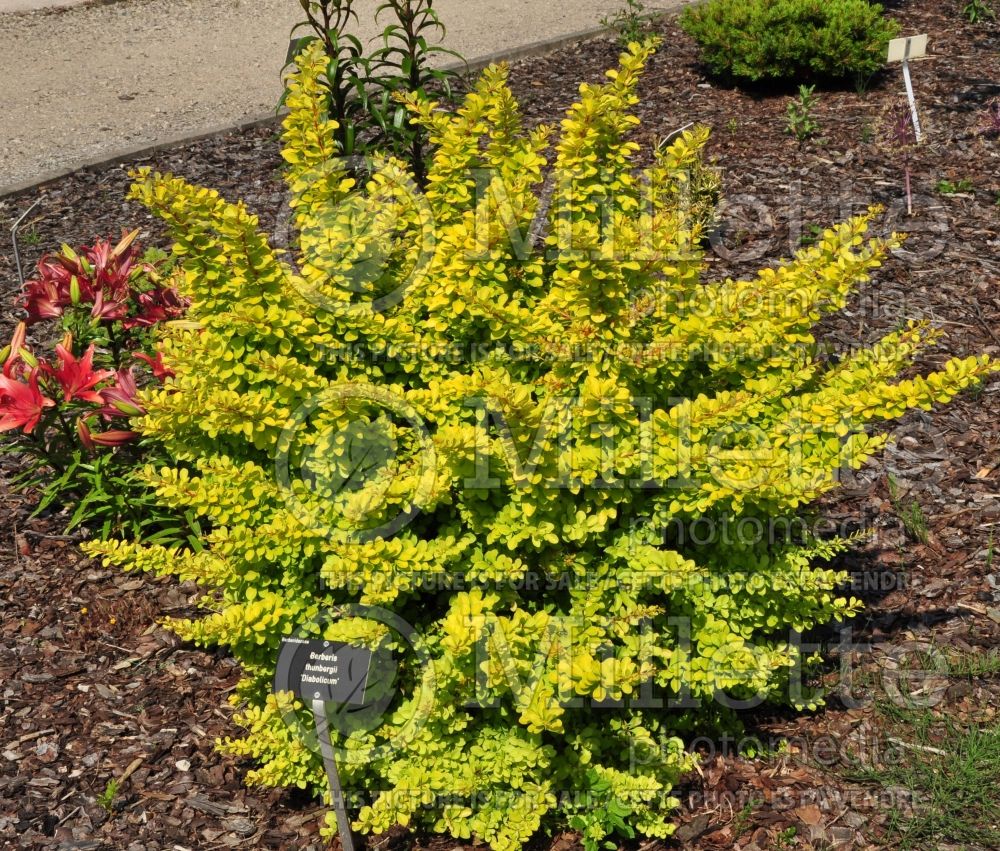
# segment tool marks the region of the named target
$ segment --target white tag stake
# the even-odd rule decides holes
[[[902,68],[907,95],[911,111],[915,134],[916,143],[922,142],[922,134],[911,79],[908,60],[905,57],[902,62]]]
[[[921,143],[922,135],[909,66],[909,59],[925,57],[928,38],[926,34],[911,37],[894,39],[889,42],[887,62],[901,62],[905,86],[913,124],[916,142]]]

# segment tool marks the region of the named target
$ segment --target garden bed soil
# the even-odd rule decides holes
[[[74,539],[60,536],[60,516],[29,519],[30,499],[0,490],[0,630],[0,832],[4,847],[122,849],[321,848],[316,826],[323,808],[292,793],[245,788],[245,764],[215,753],[213,741],[233,732],[227,698],[239,676],[232,659],[179,644],[156,620],[193,614],[198,591],[190,586],[107,571],[80,555]],[[878,203],[887,208],[879,230],[907,230],[912,236],[843,312],[823,322],[823,340],[842,351],[871,342],[911,318],[930,318],[943,332],[940,345],[921,356],[920,369],[935,368],[949,356],[1000,352],[1000,143],[977,133],[985,104],[1000,93],[1000,30],[994,21],[972,27],[961,18],[959,0],[930,0],[893,6],[907,33],[929,32],[931,54],[912,68],[927,143],[911,156],[915,214],[905,216],[902,156],[881,138],[885,114],[902,103],[898,68],[875,80],[868,92],[819,91],[818,136],[801,145],[785,132],[786,93],[748,93],[710,83],[698,68],[694,46],[671,20],[659,25],[665,43],[642,80],[639,140],[647,147],[692,121],[713,127],[710,152],[723,172],[726,207],[708,259],[708,278],[748,274],[789,254],[821,227]],[[822,503],[823,514],[845,529],[867,529],[871,536],[846,563],[869,607],[854,625],[854,638],[871,646],[832,656],[833,666],[851,657],[867,683],[887,674],[915,641],[974,656],[1000,644],[1000,574],[991,557],[1000,527],[1000,380],[993,378],[979,391],[931,412],[909,414],[886,458]],[[783,753],[755,757],[711,752],[682,788],[678,835],[666,842],[632,842],[638,848],[865,848],[889,828],[884,790],[848,782],[837,760],[817,756],[818,742],[855,751],[884,745],[891,735],[884,716],[871,703],[852,708],[836,697],[818,714],[757,711],[747,721],[760,737],[787,737]],[[77,173],[53,185],[0,200],[3,230],[38,197],[42,201],[22,227],[22,249],[28,264],[61,243],[80,244],[139,225],[144,244],[165,243],[163,232],[144,210],[125,200],[128,165]],[[270,229],[284,201],[275,124],[179,146],[133,164],[168,170],[246,201]],[[617,57],[614,43],[600,39],[513,66],[512,83],[530,122],[555,123],[583,80],[597,81]],[[995,729],[1000,690],[992,678],[941,679],[938,712]],[[370,847],[452,849],[454,840],[397,832],[369,840]],[[0,299],[8,305],[18,287],[12,256],[5,247],[0,259]],[[537,849],[576,848],[574,835],[538,838]],[[0,315],[0,338],[7,339],[18,317],[13,310]],[[112,778],[120,783],[113,798],[99,802]]]

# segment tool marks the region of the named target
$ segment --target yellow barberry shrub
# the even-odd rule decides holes
[[[335,726],[344,786],[359,799],[355,825],[368,833],[409,824],[514,851],[543,826],[571,825],[592,845],[611,833],[668,836],[675,783],[693,764],[681,736],[719,711],[719,698],[809,701],[789,694],[790,674],[803,662],[794,634],[856,613],[860,602],[841,593],[847,575],[829,564],[848,543],[811,537],[749,538],[681,534],[693,522],[716,525],[797,516],[885,442],[870,425],[948,400],[995,368],[985,356],[953,359],[932,375],[899,378],[935,333],[923,324],[909,325],[835,363],[820,356],[812,328],[876,270],[896,240],[867,237],[872,212],[832,228],[785,263],[747,279],[704,283],[701,222],[711,181],[701,163],[707,130],[690,129],[638,167],[635,107],[640,73],[656,44],[632,44],[603,85],[584,85],[559,128],[524,128],[502,66],[489,68],[453,114],[416,99],[408,105],[434,146],[425,192],[417,192],[402,163],[390,159],[348,169],[336,157],[334,125],[322,113],[322,54],[306,50],[291,80],[283,141],[290,198],[287,244],[276,246],[247,207],[175,177],[139,170],[131,194],[167,223],[191,308],[162,338],[164,360],[177,374],[162,387],[146,389],[139,430],[163,444],[175,463],[145,473],[162,502],[203,519],[201,547],[169,549],[126,540],[89,545],[106,563],[196,580],[205,589],[203,618],[169,622],[179,635],[204,646],[224,646],[245,666],[237,717],[245,733],[220,743],[224,751],[256,759],[250,782],[323,791],[323,764],[309,741],[308,711],[289,695],[269,693],[280,640],[293,633],[353,642],[392,652],[394,683],[378,719]]]

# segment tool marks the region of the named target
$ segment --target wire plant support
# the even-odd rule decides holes
[[[20,254],[18,242],[18,230],[23,222],[32,211],[41,203],[42,199],[38,198],[35,202],[28,207],[14,223],[11,228],[11,240],[13,249],[14,259],[20,286],[23,289],[25,283]]]

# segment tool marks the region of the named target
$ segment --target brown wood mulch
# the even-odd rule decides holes
[[[232,732],[226,698],[239,676],[232,659],[183,646],[156,625],[157,617],[191,612],[195,588],[105,571],[82,557],[71,540],[59,536],[59,517],[26,519],[31,506],[7,488],[0,490],[0,631],[0,840],[5,848],[129,849],[318,848],[316,803],[288,793],[246,788],[241,781],[246,766],[214,753],[213,740]],[[886,206],[881,230],[906,230],[912,237],[842,313],[823,322],[824,339],[839,350],[871,342],[909,318],[930,317],[944,334],[940,345],[923,356],[920,367],[931,368],[950,355],[1000,351],[1000,141],[977,132],[987,103],[1000,95],[1000,29],[995,22],[971,26],[961,18],[959,0],[929,0],[892,6],[908,33],[929,32],[931,56],[914,64],[914,79],[928,141],[912,158],[915,215],[905,216],[902,157],[881,141],[885,114],[902,102],[899,69],[888,71],[864,94],[846,90],[819,90],[819,136],[801,145],[784,131],[788,92],[746,92],[709,83],[697,66],[693,45],[671,21],[660,25],[665,43],[643,80],[640,140],[647,145],[694,120],[713,126],[712,154],[723,171],[727,207],[708,259],[710,277],[744,274],[789,254],[816,229],[876,203]],[[874,534],[847,563],[869,608],[854,625],[854,640],[868,647],[849,652],[859,680],[893,670],[905,648],[930,644],[974,654],[999,645],[1000,571],[992,561],[993,541],[1000,529],[1000,382],[996,378],[979,391],[933,412],[908,415],[886,457],[823,504],[823,514],[844,530],[865,529]],[[849,755],[885,747],[889,734],[870,704],[850,708],[836,697],[814,715],[759,711],[747,717],[750,731],[771,747],[783,736],[787,742],[781,755],[751,759],[723,746],[681,789],[680,829],[669,843],[629,843],[633,848],[770,848],[794,826],[790,848],[865,848],[878,839],[887,818],[886,790],[847,784],[836,769]],[[54,185],[0,200],[3,229],[38,196],[43,201],[22,228],[27,263],[64,242],[79,244],[139,224],[147,245],[164,239],[146,212],[124,200],[127,165],[78,173]],[[270,227],[283,199],[274,127],[264,127],[177,147],[144,161],[244,199]],[[530,120],[552,122],[572,99],[582,78],[597,81],[618,53],[611,41],[596,41],[515,65],[511,79]],[[940,681],[942,705],[958,717],[994,724],[1000,696],[990,680]],[[370,846],[455,848],[451,840],[396,831]],[[928,525],[925,544],[906,531],[900,518],[916,501]],[[0,296],[7,305],[17,282],[7,247],[0,256]],[[537,839],[539,849],[577,848],[572,833]],[[120,781],[119,794],[107,808],[96,801],[113,777]],[[0,338],[7,339],[16,317],[10,311],[0,317]],[[961,191],[943,195],[938,182],[949,181]],[[845,655],[832,652],[834,670]]]

